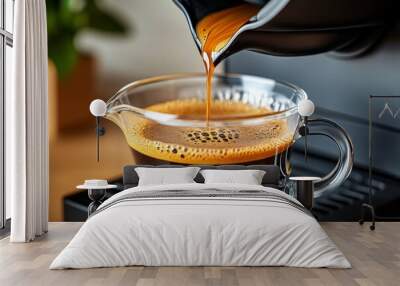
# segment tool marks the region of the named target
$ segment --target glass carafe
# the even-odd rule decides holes
[[[295,85],[261,77],[242,75],[234,75],[214,76],[212,116],[208,122],[205,118],[204,102],[205,80],[203,74],[178,74],[158,77],[137,81],[127,85],[115,94],[107,103],[104,117],[112,121],[121,128],[132,150],[135,164],[157,164],[166,162],[184,164],[275,164],[280,166],[283,176],[288,176],[290,168],[287,153],[292,144],[306,133],[310,136],[317,135],[324,135],[335,141],[339,151],[339,159],[335,168],[320,181],[316,183],[316,193],[320,194],[324,191],[338,187],[348,176],[352,168],[353,158],[353,149],[351,141],[345,130],[335,123],[327,119],[308,119],[306,128],[303,118],[299,113],[299,103],[307,99],[305,91]]]

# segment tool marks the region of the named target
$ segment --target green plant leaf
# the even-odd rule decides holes
[[[73,69],[77,62],[79,54],[75,47],[74,42],[74,36],[70,35],[69,37],[65,36],[54,38],[49,43],[49,57],[54,63],[56,67],[58,74],[61,79],[66,77]]]
[[[112,34],[124,34],[128,32],[128,27],[124,22],[114,15],[98,5],[98,0],[46,0],[48,32],[49,57],[55,64],[60,77],[65,77],[71,72],[78,59],[78,52],[75,46],[74,40],[77,34],[87,28]],[[74,3],[74,1],[84,1],[81,3]]]
[[[90,12],[88,15],[88,27],[98,31],[116,34],[120,34],[122,35],[127,33],[128,31],[127,25],[112,14],[112,13],[104,11],[95,6],[88,6],[89,10],[90,8]]]

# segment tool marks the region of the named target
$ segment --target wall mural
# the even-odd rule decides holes
[[[133,77],[123,81],[118,87],[124,86],[113,96],[96,96],[89,106],[96,119],[97,168],[108,159],[114,163],[118,155],[116,149],[126,147],[127,153],[120,157],[130,160],[128,164],[233,165],[273,164],[279,166],[282,186],[293,176],[300,176],[293,169],[291,154],[296,142],[302,140],[304,154],[299,161],[308,167],[303,175],[322,178],[315,183],[315,193],[321,196],[337,189],[349,176],[353,166],[354,152],[351,137],[339,122],[320,116],[317,120],[313,115],[315,108],[307,96],[310,86],[303,90],[301,81],[299,86],[289,83],[298,81],[286,76],[278,77],[291,82],[276,80],[273,72],[268,71],[265,77],[244,75],[253,72],[219,75],[213,73],[216,67],[229,60],[240,51],[251,50],[266,54],[283,61],[294,56],[313,55],[332,51],[349,56],[360,55],[368,50],[374,42],[375,37],[368,42],[364,41],[355,47],[354,42],[361,35],[382,31],[366,20],[372,16],[361,10],[351,15],[351,23],[347,22],[348,3],[338,7],[331,3],[318,7],[311,23],[306,13],[289,1],[246,1],[174,0],[174,11],[181,10],[192,38],[191,46],[197,47],[197,59],[204,64],[203,72],[166,75],[155,77]],[[329,139],[338,150],[338,157],[332,159],[333,168],[321,168],[308,158],[308,142],[321,135]],[[171,45],[170,35],[163,38],[152,37],[152,41]],[[122,131],[124,141],[114,133],[110,120]],[[382,112],[382,116],[387,112],[397,117],[399,113],[388,106]],[[288,29],[285,15],[297,15]],[[326,30],[326,15],[332,13],[334,7],[335,14]],[[116,148],[107,148],[112,140],[104,137],[113,138]],[[110,177],[120,179],[120,169],[118,174]],[[106,152],[116,152],[107,157]],[[373,18],[382,17],[378,12]],[[299,40],[299,36],[311,40]],[[128,163],[122,160],[121,167]],[[175,64],[170,70],[175,72]],[[108,127],[111,132],[105,132]]]

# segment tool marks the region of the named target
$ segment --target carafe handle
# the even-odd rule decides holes
[[[323,118],[319,118],[315,119],[308,119],[308,125],[302,127],[299,132],[301,136],[304,136],[307,131],[307,136],[318,135],[326,136],[336,143],[339,153],[338,161],[335,167],[319,181],[315,182],[314,197],[318,197],[323,193],[339,186],[347,179],[351,172],[354,158],[353,145],[349,135],[340,125],[330,120]]]

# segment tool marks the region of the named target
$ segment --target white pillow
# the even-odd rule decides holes
[[[169,168],[154,168],[138,167],[134,169],[138,175],[139,179],[138,186],[154,185],[177,184],[191,183],[195,183],[194,179],[199,172],[200,168],[196,167]]]
[[[205,180],[205,184],[218,183],[227,183],[240,184],[257,185],[261,185],[264,176],[266,172],[261,170],[221,170],[209,169],[207,170],[203,170],[199,173],[201,173]]]

